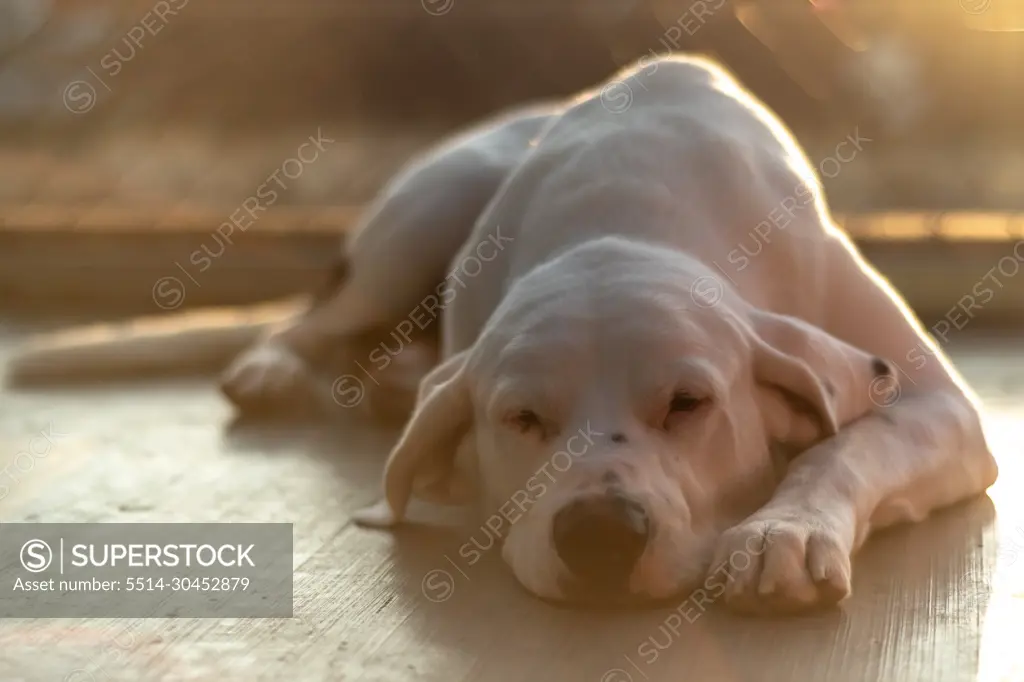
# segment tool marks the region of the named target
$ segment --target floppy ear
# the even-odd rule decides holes
[[[385,467],[383,484],[384,500],[374,506],[358,512],[354,517],[357,522],[373,526],[388,526],[396,524],[403,519],[408,502],[414,491],[434,501],[441,502],[457,493],[452,479],[455,455],[462,438],[471,425],[472,407],[466,375],[467,350],[451,357],[423,378],[419,392],[416,409],[398,442],[391,452]]]
[[[756,388],[756,399],[769,441],[776,446],[785,447],[785,451],[794,455],[801,452],[822,439],[824,435],[822,421],[814,412],[804,409],[798,404],[794,404],[794,398],[782,390],[767,384],[759,383]]]
[[[892,367],[888,362],[852,346],[816,327],[796,318],[759,310],[750,315],[755,379],[768,387],[781,392],[781,397],[798,407],[808,408],[819,424],[820,437],[835,435],[841,427],[871,411],[877,405],[876,398],[882,391],[898,391],[897,380]],[[769,414],[769,421],[791,432],[795,440],[807,441],[809,433],[806,410],[797,409],[787,425],[774,405],[774,418]]]

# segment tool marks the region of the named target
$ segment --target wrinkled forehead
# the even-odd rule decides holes
[[[648,280],[619,288],[605,286],[570,288],[508,306],[478,344],[480,379],[489,379],[485,390],[528,391],[551,395],[563,393],[571,386],[597,388],[600,382],[630,386],[638,390],[655,390],[667,384],[680,384],[715,394],[736,370],[742,349],[724,308],[702,307],[693,302],[688,286]]]

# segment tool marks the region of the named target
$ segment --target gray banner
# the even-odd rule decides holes
[[[153,617],[291,617],[293,605],[293,547],[292,524],[232,523],[189,524],[151,523],[127,524],[84,523],[80,524],[0,523],[0,617]]]

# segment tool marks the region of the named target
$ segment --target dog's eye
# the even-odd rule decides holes
[[[531,410],[526,409],[522,409],[510,415],[509,420],[512,425],[523,433],[526,433],[534,429],[538,429],[542,428],[542,422],[538,415]]]
[[[690,395],[684,392],[678,392],[673,395],[669,408],[669,413],[686,412],[691,412],[695,410],[703,404],[704,400]]]
[[[707,402],[707,399],[698,398],[683,391],[677,391],[672,397],[670,401],[668,413],[665,417],[661,428],[669,432],[671,428],[674,419],[681,419],[688,413],[694,412]]]

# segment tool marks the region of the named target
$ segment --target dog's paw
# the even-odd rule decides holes
[[[851,550],[849,544],[834,522],[805,511],[791,513],[769,514],[759,513],[724,533],[717,546],[710,572],[724,575],[726,606],[740,612],[765,614],[798,612],[833,606],[851,594]]]
[[[313,380],[303,360],[281,345],[266,343],[254,347],[242,353],[221,376],[220,387],[223,394],[243,412],[293,412],[307,404],[313,393]]]

